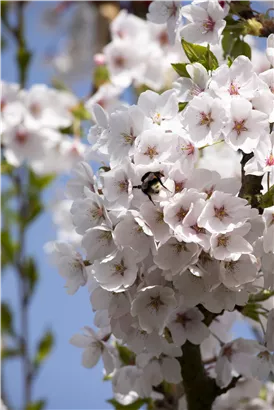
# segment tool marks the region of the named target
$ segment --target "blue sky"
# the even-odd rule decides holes
[[[81,350],[71,346],[68,342],[71,336],[79,331],[85,325],[92,325],[93,315],[87,289],[81,289],[72,297],[67,295],[63,287],[64,281],[50,264],[42,249],[45,242],[55,239],[55,230],[50,213],[46,212],[30,227],[27,236],[27,252],[37,259],[41,278],[31,305],[30,314],[30,329],[31,351],[34,352],[36,341],[49,326],[55,333],[56,343],[50,358],[46,362],[34,385],[33,399],[47,398],[47,409],[104,409],[113,408],[104,401],[112,396],[111,383],[102,381],[102,367],[101,363],[95,368],[90,370],[84,369],[81,365]],[[41,15],[47,8],[52,7],[57,2],[42,2],[29,2],[26,14],[26,35],[28,46],[34,53],[34,58],[31,65],[28,86],[37,83],[43,83],[50,84],[51,73],[49,67],[42,62],[46,52],[56,39],[55,31],[47,31],[41,24]],[[6,382],[8,393],[14,408],[19,409],[22,402],[21,367],[17,360],[12,360],[6,369]],[[2,64],[2,79],[11,82],[17,82],[17,75],[15,61],[15,49],[13,41],[9,39],[7,50],[3,53]],[[3,299],[8,301],[12,304],[16,319],[18,313],[17,296],[18,292],[16,279],[12,271],[7,271],[2,280],[2,291]],[[89,91],[90,85],[86,80],[75,84],[74,90],[78,96],[83,96]],[[45,197],[46,202],[52,199],[56,188],[56,184],[46,192]],[[243,333],[243,325],[236,325],[235,331]],[[61,187],[64,186],[64,179],[60,179]],[[245,327],[244,334],[250,336]]]

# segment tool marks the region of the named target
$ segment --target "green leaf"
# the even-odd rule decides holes
[[[9,1],[5,0],[2,0],[1,3],[1,17],[5,22],[7,17],[8,7],[10,6]]]
[[[32,57],[32,53],[27,50],[23,47],[20,47],[17,52],[17,61],[23,73],[25,74]]]
[[[39,400],[34,402],[29,403],[26,407],[26,410],[41,410],[45,407],[46,403],[46,400],[42,399],[43,400]]]
[[[184,77],[190,78],[190,76],[186,69],[186,65],[187,67],[188,63],[173,63],[172,66],[179,76]]]
[[[8,348],[2,347],[1,356],[2,360],[7,359],[15,358],[16,357],[21,356],[22,352],[22,350],[18,348]]]
[[[234,42],[235,42],[235,37],[231,32],[227,32],[223,34],[222,43],[223,53],[223,57],[225,58],[229,55],[230,55],[231,50]]]
[[[227,62],[228,68],[229,66],[230,68],[233,63],[233,61],[230,56],[228,56]]]
[[[107,402],[108,402],[114,406],[115,410],[138,410],[144,405],[149,403],[151,401],[148,399],[138,399],[134,402],[130,404],[126,405],[123,405],[114,399],[107,400]]]
[[[51,352],[54,344],[54,337],[51,331],[47,331],[42,337],[37,346],[35,359],[34,360],[34,365],[37,369],[38,368]]]
[[[131,350],[124,346],[120,345],[117,343],[116,342],[116,347],[118,351],[120,359],[124,365],[134,365],[136,356]]]
[[[93,82],[95,89],[97,89],[102,85],[105,83],[110,81],[108,69],[106,65],[99,65],[101,66],[97,66],[94,71],[94,75]]]
[[[41,176],[40,176],[36,174],[31,170],[29,172],[29,183],[32,189],[34,188],[34,189],[39,191],[44,189],[54,180],[55,176],[54,174],[49,174]]]
[[[189,43],[182,39],[182,45],[186,55],[191,63],[198,62],[204,66],[207,70],[213,70],[217,69],[219,65],[216,57],[209,49],[209,48],[195,44]]]
[[[15,168],[13,166],[6,162],[6,160],[2,160],[1,165],[1,174],[4,175],[9,175],[13,172],[11,171]]]
[[[9,306],[6,302],[2,302],[1,305],[1,326],[2,332],[8,334],[12,335],[13,333],[13,321],[12,314],[11,310]]]
[[[72,126],[68,126],[70,127],[60,128],[59,130],[61,134],[68,135],[73,135],[73,128]]]
[[[266,208],[270,207],[274,205],[274,185],[272,185],[268,191],[268,192],[261,196],[260,199],[260,207],[262,208]]]
[[[7,262],[8,263],[12,263],[14,258],[15,246],[15,245],[12,240],[11,236],[8,230],[4,229],[3,229],[1,233],[2,254],[2,256]]]
[[[71,111],[75,118],[82,120],[89,120],[91,119],[91,115],[87,110],[84,105],[83,102],[81,102],[75,106],[71,108]]]
[[[36,265],[35,259],[31,257],[29,257],[25,259],[22,266],[22,270],[24,277],[28,282],[28,285],[30,293],[31,294],[33,293],[39,277],[38,275],[38,271]]]
[[[26,226],[35,220],[40,214],[43,210],[43,206],[41,201],[37,194],[33,192],[30,192],[29,197],[28,205],[26,208],[26,216],[22,222],[24,227],[25,226]]]
[[[6,47],[7,49],[8,42],[6,37],[2,34],[1,39],[1,48],[2,52],[5,51]]]
[[[188,104],[188,102],[179,102],[179,112],[183,111]]]
[[[251,49],[249,45],[245,42],[242,40],[238,38],[235,42],[233,46],[231,51],[231,55],[234,59],[239,56],[242,55],[247,56],[250,60],[251,58]]]
[[[53,77],[51,81],[52,87],[60,91],[65,91],[69,93],[73,93],[72,92],[68,87],[61,79],[57,77]]]
[[[271,297],[274,296],[274,291],[271,291],[265,290],[261,292],[254,295],[251,295],[249,298],[249,302],[247,303],[253,303],[254,305],[254,302],[262,302],[267,300]]]

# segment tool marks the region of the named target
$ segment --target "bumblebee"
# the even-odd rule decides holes
[[[155,205],[154,201],[152,200],[151,195],[160,193],[161,186],[166,189],[167,189],[164,185],[161,180],[161,177],[165,177],[163,173],[159,171],[156,172],[148,172],[143,175],[141,179],[142,183],[141,185],[133,186],[133,188],[140,189],[141,189],[143,193],[147,196],[148,196],[149,200]]]

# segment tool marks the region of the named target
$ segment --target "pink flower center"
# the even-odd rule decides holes
[[[34,117],[38,116],[41,112],[41,107],[39,103],[35,102],[31,104],[29,108],[31,113]]]
[[[214,31],[215,23],[209,15],[208,18],[208,19],[203,22],[203,28],[204,28],[206,33],[211,32],[213,32]]]
[[[188,210],[187,210],[182,207],[181,207],[176,214],[177,218],[179,222],[183,221],[183,220],[188,212]]]
[[[115,271],[116,273],[122,275],[120,276],[124,276],[124,272],[126,271],[126,268],[124,264],[124,260],[122,259],[120,263],[121,264],[116,264],[114,265]]]
[[[227,213],[224,206],[222,206],[219,208],[218,208],[214,206],[215,218],[216,216],[219,220],[223,221],[222,220],[229,215]]]
[[[193,225],[192,224],[191,229],[192,229],[198,234],[206,234],[206,230],[203,228],[198,226],[197,223]]]
[[[102,98],[98,100],[97,103],[99,105],[103,108],[105,108],[106,104],[106,103],[105,99]]]
[[[169,43],[168,36],[167,32],[165,31],[163,31],[159,34],[158,39],[158,40],[161,46],[164,46],[168,44]]]
[[[249,130],[245,127],[245,124],[246,120],[241,120],[243,121],[234,121],[234,125],[233,130],[236,131],[237,135],[239,136],[242,132],[247,131]]]
[[[266,160],[266,166],[273,166],[274,164],[274,157],[272,153],[270,155]]]
[[[3,111],[6,105],[6,101],[3,99],[1,99],[1,113]]]
[[[175,322],[180,324],[184,327],[188,322],[191,322],[191,320],[187,315],[186,313],[177,313]]]
[[[118,37],[122,39],[123,37],[124,39],[124,32],[122,30],[118,30],[116,34],[117,34]]]
[[[223,8],[224,8],[226,2],[224,1],[219,1],[219,5]]]
[[[184,182],[182,181],[174,181],[175,183],[175,193],[181,192],[184,188]]]
[[[18,130],[16,133],[16,134],[15,138],[17,143],[22,144],[22,145],[26,143],[28,139],[28,135],[26,131]]]
[[[229,344],[228,345],[224,347],[222,354],[222,355],[228,357],[226,358],[231,359],[232,356],[234,352],[233,351],[232,346],[233,345]]]
[[[235,84],[232,82],[230,85],[229,89],[228,90],[231,96],[232,95],[239,95],[239,91],[240,87],[239,87]]]
[[[122,68],[125,66],[125,60],[123,56],[116,56],[114,59],[114,63],[117,67]]]
[[[161,300],[160,294],[159,296],[154,297],[150,297],[150,303],[146,306],[148,307],[152,307],[154,311],[155,309],[157,313],[162,305],[163,307],[164,305],[164,304]]]
[[[124,192],[128,192],[128,186],[129,184],[127,180],[122,180],[124,181],[119,181],[119,188],[121,193]]]
[[[150,160],[151,159],[155,158],[153,157],[159,154],[156,149],[156,146],[148,146],[146,152],[145,150],[144,155],[149,156]]]
[[[228,237],[224,235],[220,235],[218,238],[217,243],[219,248],[220,247],[226,247],[229,240],[229,237]]]
[[[124,139],[127,145],[128,144],[132,146],[136,138],[136,136],[134,136],[134,134],[133,127],[130,127],[130,132],[128,133],[123,133],[121,134]]]
[[[70,153],[74,156],[76,157],[80,155],[79,151],[76,145],[73,145],[71,149],[70,148]]]
[[[170,17],[176,17],[177,11],[177,6],[175,2],[172,2],[171,6],[169,7],[170,13]]]
[[[211,118],[211,113],[210,111],[207,115],[205,112],[201,112],[200,115],[200,119],[201,117],[199,124],[200,125],[204,125],[209,128],[212,122],[214,121],[212,117]]]

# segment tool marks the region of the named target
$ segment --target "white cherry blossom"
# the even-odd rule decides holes
[[[108,260],[99,262],[95,261],[93,265],[93,270],[96,280],[100,283],[101,287],[107,290],[112,291],[116,291],[125,289],[132,285],[135,281],[137,275],[138,267],[136,263],[137,259],[137,255],[134,251],[129,248],[126,248],[122,251],[118,251],[114,257],[109,262]]]
[[[267,172],[270,172],[274,174],[274,131],[269,136],[267,135],[260,139],[256,148],[254,151],[254,156],[246,163],[245,167],[245,171],[247,174],[258,175],[262,175]]]
[[[267,321],[266,334],[265,336],[267,348],[271,351],[274,351],[274,309],[271,309],[269,312]]]
[[[225,123],[226,116],[225,111],[220,100],[212,98],[209,94],[204,94],[202,95],[196,96],[191,100],[186,108],[183,112],[182,119],[182,123],[189,133],[192,141],[199,146],[211,144],[215,141],[217,141],[220,136]]]
[[[258,346],[255,341],[247,340],[240,338],[229,343],[222,347],[219,357],[218,357],[215,369],[217,376],[216,381],[219,386],[224,387],[228,385],[232,379],[232,371],[234,370],[238,373],[243,376],[250,377],[252,376],[251,366],[251,362],[254,355],[258,350]]]
[[[176,305],[176,301],[173,290],[171,288],[159,286],[150,286],[140,290],[133,301],[131,307],[131,312],[132,316],[137,316],[139,321],[140,327],[147,332],[150,333],[154,330],[157,330],[161,334],[166,324],[167,319],[172,310]]]
[[[174,81],[173,86],[176,92],[178,101],[183,102],[190,101],[193,97],[198,95],[202,93],[206,90],[209,77],[207,71],[204,66],[199,63],[195,63],[186,65],[186,70],[191,78],[179,78],[175,83]]]
[[[188,5],[182,8],[181,13],[189,22],[188,24],[184,25],[180,32],[181,37],[187,41],[193,43],[200,43],[207,42],[213,45],[218,43],[220,39],[223,30],[226,24],[225,20],[223,20],[224,16],[224,12],[222,8],[219,4],[217,0],[211,0],[206,3],[207,7],[206,9],[195,4]]]
[[[91,262],[102,259],[116,251],[116,246],[113,240],[113,233],[111,229],[101,226],[100,227],[96,227],[88,229],[85,233],[83,237],[82,244],[83,247],[86,251],[88,260]]]
[[[25,111],[21,95],[19,89],[19,85],[14,83],[8,83],[1,80],[1,132],[8,130],[13,127],[18,126],[22,122]]]
[[[203,340],[209,336],[209,331],[206,325],[201,321],[204,319],[204,315],[200,312],[198,308],[187,309],[182,306],[180,306],[172,312],[168,320],[167,326],[171,333],[173,341],[177,346],[182,346],[185,342],[187,340],[194,344],[201,344]]]
[[[71,210],[73,221],[76,228],[77,233],[83,234],[90,228],[95,227],[99,225],[105,225],[111,228],[112,224],[110,218],[102,200],[101,196],[85,188],[84,190],[86,197],[83,199],[74,200]]]
[[[274,35],[272,34],[271,33],[268,37],[267,42],[266,55],[271,65],[274,66]]]
[[[115,367],[115,357],[112,350],[91,328],[86,326],[83,330],[84,330],[84,335],[78,334],[74,335],[70,340],[70,343],[77,347],[84,349],[82,357],[82,365],[87,368],[91,368],[95,366],[98,362],[101,356],[103,360],[105,370],[107,374],[112,373]]]
[[[162,245],[157,248],[157,253],[154,257],[154,261],[156,265],[160,268],[165,271],[169,271],[170,270],[173,275],[184,272],[190,265],[195,263],[198,259],[199,250],[197,245],[193,243],[188,243],[180,242],[174,238],[170,238],[166,243]]]
[[[252,255],[242,255],[239,259],[235,260],[231,260],[222,262],[220,268],[220,277],[223,284],[229,288],[239,287],[241,285],[245,283],[253,282],[256,278],[258,269],[257,262],[256,258]]]
[[[142,110],[147,117],[151,120],[153,124],[161,125],[163,121],[167,121],[171,119],[177,115],[178,111],[178,105],[175,93],[171,90],[166,91],[159,95],[159,94],[149,90],[141,94],[138,100],[138,105]]]
[[[257,215],[256,210],[252,210],[247,201],[241,198],[232,196],[231,194],[215,191],[207,202],[198,220],[198,225],[205,228],[212,233],[224,233],[229,232],[236,228],[242,226],[248,219]]]
[[[254,71],[253,65],[249,59],[245,56],[241,55],[235,59],[229,68],[225,63],[218,68],[212,74],[212,78],[209,84],[209,89],[213,91],[219,97],[225,100],[233,98],[239,96],[249,99],[253,97],[258,83],[258,78]]]
[[[251,152],[253,148],[255,148],[259,141],[260,136],[263,136],[267,132],[268,124],[268,118],[266,114],[252,109],[252,103],[241,97],[232,99],[230,109],[231,115],[223,131],[226,141],[234,150],[241,149],[247,153]]]
[[[214,257],[219,260],[231,259],[235,260],[241,256],[241,254],[248,254],[253,252],[253,248],[249,242],[240,235],[241,234],[237,232],[237,228],[233,231],[225,234],[213,234],[210,241],[211,247],[211,252]]]
[[[263,237],[263,244],[264,250],[266,253],[270,252],[274,253],[274,206],[267,208],[264,209],[263,217],[265,222],[265,229]]]
[[[87,281],[87,273],[85,265],[82,257],[75,249],[72,244],[57,242],[52,243],[48,243],[45,250],[49,253],[54,264],[58,267],[58,271],[61,276],[67,280],[65,285],[68,294],[72,295],[78,290],[80,286],[84,286]]]
[[[95,183],[96,179],[92,169],[88,163],[83,161],[78,164],[72,171],[74,178],[72,178],[68,181],[66,190],[66,194],[68,198],[76,199],[79,198],[85,198],[85,191],[84,187],[86,187],[90,190],[94,192],[95,190]]]
[[[178,25],[178,21],[180,14],[180,2],[174,1],[153,1],[149,7],[149,11],[147,15],[147,19],[154,23],[160,24],[167,23],[167,29],[169,37],[170,43],[174,43],[175,38],[176,34],[176,30]]]

